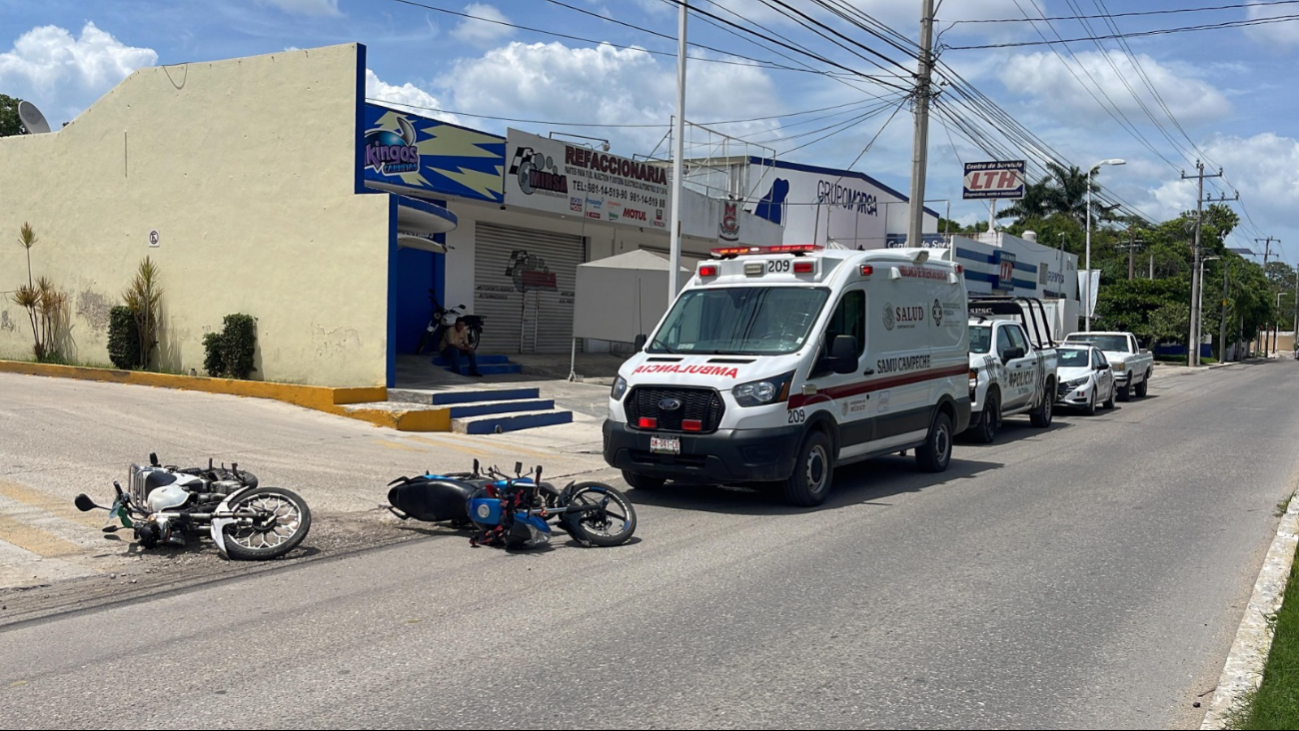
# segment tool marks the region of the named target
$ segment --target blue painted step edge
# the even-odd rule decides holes
[[[569,423],[573,422],[573,415],[570,411],[512,416],[504,416],[497,418],[490,418],[471,422],[466,425],[466,434],[496,434],[498,427],[501,432],[506,432],[552,425]]]
[[[508,389],[473,391],[460,391],[432,394],[431,405],[443,405],[533,399],[539,398],[540,388],[519,388],[517,389]]]
[[[509,356],[501,355],[489,355],[477,354],[476,359],[480,365],[491,364],[510,364]],[[449,365],[449,361],[445,359],[440,355],[436,355],[431,362],[435,365],[444,367]],[[461,363],[466,362],[466,358],[460,358]]]
[[[486,375],[496,375],[517,374],[521,373],[521,365],[517,364],[480,364],[478,369],[481,374]],[[471,369],[467,363],[460,363],[458,373],[461,375],[468,375]],[[457,372],[446,366],[445,370],[452,372]]]
[[[449,409],[450,417],[454,419],[517,412],[529,412],[550,410],[554,408],[554,400],[510,400],[512,401],[494,402],[461,406],[454,406]]]

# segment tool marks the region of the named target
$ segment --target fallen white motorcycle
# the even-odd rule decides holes
[[[237,462],[230,467],[182,468],[160,465],[155,454],[150,454],[150,466],[130,465],[127,492],[115,481],[116,496],[111,507],[100,506],[83,493],[75,498],[75,505],[82,511],[101,509],[110,513],[104,532],[114,532],[122,528],[132,528],[136,538],[145,549],[160,545],[185,546],[190,537],[208,529],[222,557],[237,560],[271,560],[289,553],[305,539],[311,526],[311,512],[303,499],[293,492],[277,487],[261,487],[253,473],[238,470]]]

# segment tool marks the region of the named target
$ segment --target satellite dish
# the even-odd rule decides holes
[[[34,104],[26,101],[20,101],[18,107],[18,114],[23,125],[26,129],[28,134],[42,134],[51,132],[51,128],[44,116]]]

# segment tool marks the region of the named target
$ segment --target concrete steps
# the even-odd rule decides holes
[[[540,388],[515,388],[511,389],[486,389],[443,391],[437,392],[389,389],[390,402],[416,404],[433,408],[446,408],[450,413],[452,432],[471,434],[493,434],[573,422],[573,412],[554,409],[554,400],[540,398]]]

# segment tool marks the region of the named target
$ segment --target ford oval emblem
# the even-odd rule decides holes
[[[671,398],[664,398],[658,402],[658,408],[662,411],[674,411],[681,408],[682,404],[681,399]]]

